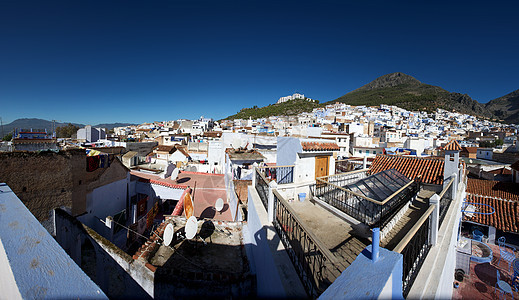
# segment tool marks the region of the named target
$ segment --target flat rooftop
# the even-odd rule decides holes
[[[224,221],[232,221],[233,219],[227,198],[224,176],[219,174],[215,174],[181,171],[176,180],[172,180],[170,177],[166,178],[163,178],[159,175],[140,172],[132,170],[131,174],[140,178],[151,180],[162,183],[168,186],[182,188],[190,187],[193,189],[194,215],[198,218],[209,218]],[[224,201],[224,206],[221,212],[216,212],[214,208],[217,198],[222,198]]]
[[[153,256],[149,257],[149,262],[155,266],[164,269],[175,269],[193,273],[201,272],[233,274],[236,276],[249,272],[249,266],[247,257],[243,246],[242,227],[240,223],[228,222],[220,222],[209,220],[199,220],[197,236],[191,240],[179,238],[175,234],[173,240],[169,246],[161,245]],[[183,234],[186,221],[185,217],[167,217],[166,224],[173,224],[175,233],[179,232]]]

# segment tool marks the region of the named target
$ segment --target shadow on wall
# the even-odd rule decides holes
[[[55,212],[56,240],[61,246],[82,269],[105,293],[111,299],[152,299],[148,294],[130,275],[112,256],[105,251],[91,235],[98,235],[94,237],[99,240],[104,240],[104,247],[112,247],[113,252],[123,261],[130,266],[133,261],[131,257],[92,230],[87,231],[83,224],[71,216],[63,210],[58,208]]]
[[[174,252],[161,267],[157,267],[154,280],[154,298],[159,299],[192,298],[198,299],[207,298],[215,299],[232,298],[255,298],[256,292],[256,278],[250,271],[250,266],[245,251],[240,244],[236,246],[212,243],[211,238],[207,236],[215,229],[208,227],[205,232],[199,234],[206,236],[205,242],[199,241],[184,241],[177,246]]]

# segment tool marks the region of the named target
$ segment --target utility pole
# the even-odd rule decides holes
[[[5,135],[4,134],[3,122],[1,117],[0,116],[0,120],[2,135],[2,139]]]

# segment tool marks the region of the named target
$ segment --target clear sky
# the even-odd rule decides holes
[[[42,1],[2,0],[0,4],[0,114],[5,124],[18,118],[31,117],[89,124],[120,122],[136,123],[184,118],[194,119],[203,116],[219,119],[235,113],[243,107],[264,106],[297,91],[322,102],[335,99],[387,73],[404,72],[425,83],[440,86],[452,92],[465,93],[482,103],[519,89],[519,22],[517,1],[466,1],[350,1],[249,1],[245,0],[179,1]]]

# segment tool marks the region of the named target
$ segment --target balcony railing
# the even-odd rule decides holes
[[[419,188],[419,183],[415,181],[411,181],[382,201],[378,201],[349,190],[338,185],[318,178],[315,185],[311,186],[312,193],[324,201],[370,227],[378,227],[383,228],[398,212],[417,192]],[[342,179],[341,182],[346,181],[351,179]]]
[[[437,205],[431,205],[428,209],[400,242],[392,251],[403,254],[403,275],[402,279],[403,285],[403,296],[406,297],[418,274],[422,265],[426,258],[431,246],[430,243],[430,224],[431,216],[436,206]]]
[[[319,239],[309,230],[279,193],[274,189],[274,210],[275,216],[273,224],[307,292],[311,298],[317,298],[341,273],[345,268]]]
[[[449,183],[447,185],[442,191],[439,195],[440,199],[439,216],[439,225],[440,227],[451,203],[454,195],[453,190],[449,193],[446,192],[451,188],[454,179],[451,179]]]
[[[319,179],[323,180],[341,187],[343,187],[349,184],[357,181],[366,177],[367,177],[367,171],[370,169],[364,169],[360,170],[343,173],[330,175],[329,176],[319,177]]]
[[[258,170],[268,179],[273,180],[278,184],[284,184],[293,183],[294,179],[294,165],[291,165],[287,166],[280,166],[262,167],[258,167]]]
[[[268,198],[269,182],[260,171],[256,167],[254,176],[255,176],[256,185],[255,187],[266,210],[268,210]]]

